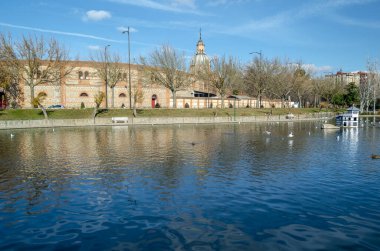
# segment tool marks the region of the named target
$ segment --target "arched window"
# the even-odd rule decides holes
[[[42,91],[43,92],[39,92],[37,96],[40,97],[47,97],[47,96],[46,92]]]
[[[124,93],[120,93],[119,96],[121,98],[125,98],[126,96],[126,94]]]
[[[84,92],[80,94],[80,97],[88,97],[88,94]]]
[[[85,71],[84,75],[84,79],[89,79],[89,72],[87,71]]]
[[[118,73],[118,80],[122,80],[122,74],[120,73]]]
[[[79,79],[83,79],[83,72],[81,71],[78,72],[78,77]]]

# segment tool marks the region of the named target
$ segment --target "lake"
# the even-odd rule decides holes
[[[204,125],[180,125],[164,126],[67,128],[18,130],[0,130],[0,250],[380,250],[380,160],[370,159],[371,153],[380,154],[380,127],[368,127],[339,130],[320,130],[320,122],[289,122],[291,123]],[[290,131],[295,135],[288,138]]]

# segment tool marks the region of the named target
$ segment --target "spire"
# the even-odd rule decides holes
[[[202,40],[202,31],[200,27],[199,34],[199,40],[197,44],[196,52],[197,56],[199,54],[204,54],[204,48],[205,46]]]

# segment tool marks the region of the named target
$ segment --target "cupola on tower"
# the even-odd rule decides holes
[[[200,29],[199,38],[199,39],[196,45],[196,52],[191,61],[190,66],[190,70],[194,72],[197,71],[207,68],[205,69],[210,68],[210,61],[208,57],[205,52],[205,45],[202,39],[202,34]]]

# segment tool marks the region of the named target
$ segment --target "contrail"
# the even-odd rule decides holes
[[[117,40],[110,39],[96,36],[85,34],[69,32],[65,32],[61,31],[44,29],[31,27],[25,26],[16,25],[5,23],[0,22],[0,26],[22,29],[28,30],[41,32],[48,33],[57,34],[62,35],[79,37],[92,39],[105,41],[109,42],[122,43],[126,43],[125,41]]]

